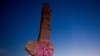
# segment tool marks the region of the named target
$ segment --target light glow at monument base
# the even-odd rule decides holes
[[[72,29],[70,30],[65,30],[65,32],[63,31],[64,32],[60,32],[57,34],[54,33],[53,38],[55,37],[59,38],[55,40],[57,41],[53,41],[55,46],[54,56],[100,56],[100,50],[99,37],[100,35],[97,33],[100,32],[95,29],[95,30],[90,29],[92,30],[89,29],[85,30],[87,29],[81,30]],[[58,43],[60,44],[57,44]]]
[[[88,50],[82,51],[84,50],[76,51],[78,50],[72,51],[68,50],[70,51],[66,50],[63,50],[65,51],[58,51],[60,52],[56,51],[54,55],[55,56],[99,56],[100,54],[100,52],[95,50]]]

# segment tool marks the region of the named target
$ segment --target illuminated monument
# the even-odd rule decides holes
[[[51,14],[51,10],[49,6],[49,4],[45,3],[44,4],[42,9],[41,22],[40,29],[39,36],[37,41],[30,40],[26,46],[26,48],[25,48],[30,55],[33,56],[53,56],[54,47],[52,43],[51,45],[50,36],[50,20]]]

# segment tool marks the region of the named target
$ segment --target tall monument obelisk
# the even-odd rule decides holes
[[[50,38],[50,21],[51,17],[50,19],[51,15],[51,10],[48,3],[44,3],[42,10],[41,20],[40,29],[39,36],[37,41],[32,41],[32,40],[28,42],[27,46],[26,44],[26,49],[28,53],[32,56],[53,56],[54,47],[53,46],[51,43]]]

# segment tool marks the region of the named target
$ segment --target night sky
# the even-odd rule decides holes
[[[98,0],[7,0],[8,1],[4,0],[0,1],[0,56],[29,56],[29,54],[25,51],[25,47],[28,41],[31,40],[37,40],[39,32],[42,8],[44,2],[48,2],[49,3],[52,10],[51,23],[51,41],[54,45],[55,47],[54,52],[54,56],[100,56],[100,1]]]

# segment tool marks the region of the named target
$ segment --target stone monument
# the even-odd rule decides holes
[[[41,20],[40,29],[39,36],[37,41],[30,40],[27,44],[25,48],[28,53],[32,56],[53,56],[54,48],[53,44],[51,44],[50,37],[50,32],[51,34],[50,29],[50,20],[51,14],[51,10],[48,3],[44,3],[42,10]]]

